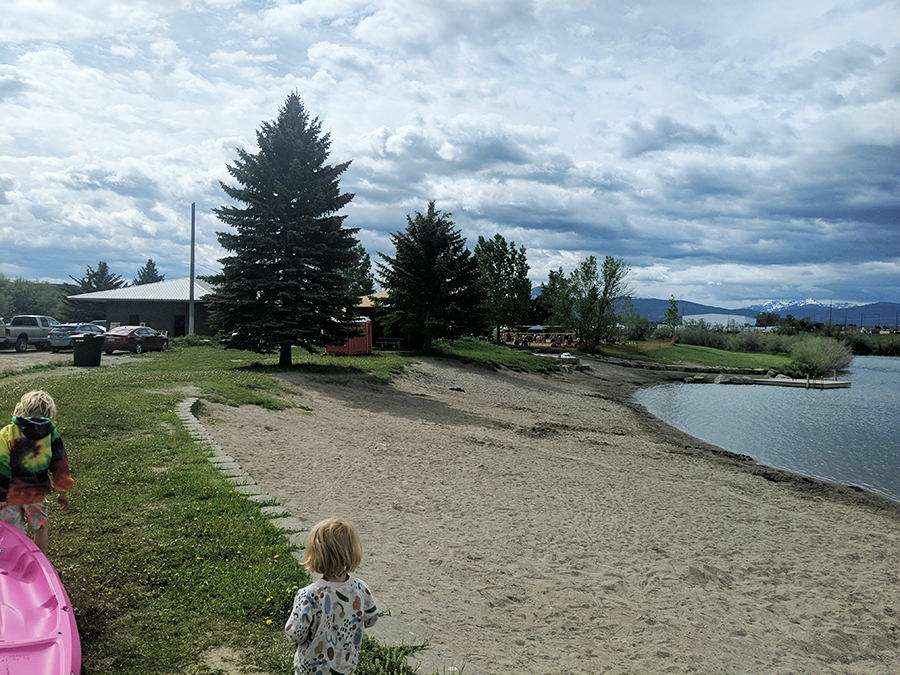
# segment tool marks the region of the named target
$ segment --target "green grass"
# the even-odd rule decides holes
[[[736,352],[689,345],[672,345],[667,342],[654,341],[630,344],[604,345],[597,350],[597,354],[664,364],[692,364],[713,367],[754,368],[781,371],[791,363],[791,357],[785,354]],[[519,349],[466,338],[452,341],[437,340],[433,346],[433,355],[454,359],[492,369],[502,367],[518,371],[548,374],[558,370],[559,362],[547,356],[533,356],[533,348]],[[578,356],[578,351],[571,349],[539,347],[542,352],[559,354],[566,351]]]
[[[790,356],[784,354],[735,352],[699,346],[663,343],[664,342],[649,342],[627,345],[603,346],[599,353],[606,355],[671,365],[686,364],[694,364],[703,366],[774,370],[779,372],[788,367],[792,360]]]
[[[415,356],[409,352],[399,351],[378,351],[366,356],[329,355],[323,354],[312,355],[305,351],[295,349],[293,353],[293,364],[290,370],[313,373],[342,374],[364,374],[379,382],[390,383],[395,377],[403,372],[404,368],[413,362]],[[284,372],[289,369],[278,367],[274,358],[272,365],[260,367],[256,371],[269,373]]]
[[[548,374],[559,370],[559,361],[553,358],[542,356],[534,356],[530,350],[519,350],[469,338],[462,338],[454,341],[440,340],[435,341],[432,346],[432,355],[441,357],[450,358],[490,369],[506,368],[515,371]]]
[[[0,370],[0,379],[16,376],[26,373],[31,373],[43,371],[51,371],[64,366],[71,365],[66,362],[52,362],[50,363],[33,365],[26,368],[8,368]]]
[[[230,405],[251,404],[273,410],[302,405],[303,393],[270,376],[276,359],[212,346],[175,346],[170,352],[142,356],[131,363],[64,374],[28,369],[28,378],[7,377],[0,382],[0,410],[11,411],[22,394],[37,387],[47,390],[58,403],[58,427],[68,450],[75,484],[69,511],[52,510],[50,521],[50,559],[60,570],[75,610],[82,641],[85,673],[155,674],[190,673],[209,675],[219,672],[205,665],[201,655],[207,649],[224,645],[238,652],[247,667],[272,674],[290,672],[293,649],[282,633],[296,590],[310,579],[292,555],[281,533],[211,465],[175,415],[175,405],[190,392]],[[398,356],[348,360],[298,357],[296,368],[342,372],[364,372],[383,380],[395,376],[410,359]],[[392,650],[367,641],[367,660],[380,663],[403,662]],[[381,665],[381,669],[357,672],[403,672]]]

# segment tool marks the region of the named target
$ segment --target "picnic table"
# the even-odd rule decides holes
[[[381,337],[375,340],[376,347],[383,349],[389,348],[392,349],[398,349],[402,346],[403,338]]]

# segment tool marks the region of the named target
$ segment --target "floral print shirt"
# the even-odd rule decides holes
[[[351,577],[345,582],[332,582],[320,579],[297,592],[291,614],[285,626],[286,637],[297,644],[294,660],[295,675],[316,675],[349,674],[355,671],[364,629],[374,625],[377,619],[377,608],[370,590],[363,580]]]

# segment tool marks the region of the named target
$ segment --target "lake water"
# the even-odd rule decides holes
[[[759,463],[827,481],[857,486],[900,501],[900,358],[868,356],[855,358],[848,372],[838,377],[853,382],[849,389],[820,390],[769,386],[694,384],[668,384],[638,391],[635,399],[658,418],[691,435],[732,452],[751,456]]]

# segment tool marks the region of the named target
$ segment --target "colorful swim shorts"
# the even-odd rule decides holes
[[[14,526],[22,532],[32,531],[36,531],[47,522],[49,502],[45,499],[40,502],[31,504],[22,504],[8,505],[4,508],[0,510],[0,520],[8,523]]]

